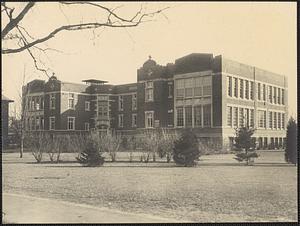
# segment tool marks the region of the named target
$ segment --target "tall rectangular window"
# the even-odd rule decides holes
[[[192,127],[192,106],[186,106],[185,109],[185,127]]]
[[[85,101],[85,111],[90,111],[90,102],[89,101]]]
[[[238,79],[237,78],[233,78],[233,96],[237,98],[238,96]]]
[[[176,92],[176,97],[180,97],[180,98],[184,97],[184,79],[177,79],[179,80],[175,80]]]
[[[250,99],[253,100],[254,98],[254,82],[251,81],[250,84]]]
[[[145,112],[145,123],[146,123],[145,127],[148,128],[153,128],[154,122],[154,112],[152,111],[150,112]]]
[[[194,126],[197,127],[201,127],[202,125],[202,114],[201,105],[196,105],[198,106],[194,106]]]
[[[133,94],[132,97],[132,110],[137,110],[137,94]]]
[[[273,87],[273,103],[276,104],[277,102],[277,88],[275,87]]]
[[[75,117],[68,117],[68,130],[75,130]]]
[[[202,77],[196,77],[194,80],[195,87],[194,88],[194,96],[202,96]]]
[[[280,104],[281,104],[281,90],[279,87],[277,90],[277,103]]]
[[[248,127],[250,126],[250,113],[248,108],[245,108],[245,126]]]
[[[118,127],[122,128],[123,126],[123,114],[119,114],[118,117]]]
[[[74,94],[73,93],[69,93],[68,98],[68,108],[70,109],[74,109],[75,108],[74,103]]]
[[[277,112],[274,112],[273,115],[274,125],[274,129],[277,129]]]
[[[185,98],[188,98],[193,96],[193,79],[191,78],[187,79],[185,79]]]
[[[177,107],[176,110],[176,116],[177,120],[176,118],[177,126],[179,127],[183,127],[184,125],[183,111],[183,107]]]
[[[233,127],[236,127],[234,128],[238,127],[238,107],[234,107],[233,110]]]
[[[55,130],[55,117],[49,117],[49,130]]]
[[[136,127],[137,125],[137,114],[132,114],[132,127]]]
[[[232,77],[231,76],[227,76],[227,92],[228,96],[232,97]]]
[[[245,98],[248,99],[249,99],[249,81],[247,80],[245,80]]]
[[[261,100],[261,83],[257,83],[257,99],[260,100]]]
[[[250,127],[254,127],[254,109],[250,109]]]
[[[243,99],[244,97],[244,80],[243,79],[239,79],[240,83],[240,98]]]
[[[267,85],[263,84],[262,94],[263,100],[264,101],[266,101],[266,86]]]
[[[228,126],[232,127],[232,107],[231,106],[227,106],[227,126]]]
[[[272,86],[268,86],[269,88],[268,93],[269,99],[269,103],[270,103],[274,102],[272,100],[273,96],[272,98],[273,94],[272,96],[272,89],[273,91]]]
[[[36,117],[36,130],[40,130],[40,117]]]
[[[273,112],[269,111],[269,128],[272,129],[273,127]]]
[[[85,125],[85,131],[89,131],[89,123],[86,122],[84,125]]]
[[[212,80],[211,76],[204,76],[202,82],[203,80],[203,96],[207,96],[211,95],[212,91],[212,83],[211,78]]]
[[[244,127],[245,126],[244,121],[244,108],[239,108],[239,127]]]
[[[211,104],[206,104],[208,105],[203,105],[203,126],[206,127],[210,127],[211,125]]]
[[[266,124],[266,111],[260,110],[258,110],[258,119],[259,123],[258,124],[259,128],[265,128]]]
[[[44,130],[44,118],[42,115],[40,118],[40,122],[41,130]]]
[[[145,84],[145,101],[148,102],[152,101],[154,100],[153,93],[154,86],[153,81],[147,81]]]
[[[123,96],[119,96],[118,103],[119,111],[123,111]]]
[[[50,94],[50,109],[55,109],[55,94]]]
[[[281,113],[278,113],[278,119],[277,120],[278,124],[277,128],[280,129],[281,129],[281,121],[282,117],[281,119]]]
[[[282,125],[282,129],[285,129],[285,115],[286,114],[282,113],[282,121],[281,119]]]
[[[282,96],[281,94],[282,102],[281,100],[282,105],[285,105],[284,96],[284,89],[282,89]]]
[[[173,96],[173,88],[172,84],[169,84],[168,87],[168,98],[172,98]]]

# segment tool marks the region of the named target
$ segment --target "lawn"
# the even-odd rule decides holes
[[[2,153],[2,184],[3,192],[9,192],[70,201],[132,212],[152,214],[163,217],[200,222],[266,221],[297,221],[297,167],[284,163],[283,152],[279,151],[262,151],[259,158],[254,166],[245,166],[235,161],[232,154],[202,156],[198,166],[192,168],[176,167],[174,163],[159,162],[155,163],[141,163],[137,162],[129,163],[124,161],[112,163],[107,161],[103,167],[94,168],[82,167],[76,162],[67,162],[56,164],[47,163],[35,165],[34,160],[30,153],[25,153],[23,159],[19,159],[17,153]],[[75,154],[63,154],[63,160],[74,160]],[[120,160],[128,159],[126,152],[119,155]],[[139,155],[135,155],[136,161]]]

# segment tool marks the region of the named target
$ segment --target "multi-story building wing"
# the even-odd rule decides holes
[[[50,130],[56,132],[73,132],[95,130],[112,130],[124,135],[134,135],[153,128],[167,128],[180,131],[184,128],[189,128],[195,131],[200,140],[222,145],[231,144],[235,133],[235,128],[245,126],[256,128],[255,135],[259,147],[278,147],[284,145],[285,130],[287,119],[287,81],[286,77],[251,66],[239,63],[225,58],[220,55],[215,57],[211,54],[190,54],[164,66],[159,65],[150,57],[137,72],[137,83],[121,85],[109,85],[104,81],[92,79],[83,80],[87,84],[77,84],[59,81],[53,76],[47,81],[35,80],[29,83],[24,88],[26,98],[24,99],[29,112],[27,115],[28,129],[35,130]]]

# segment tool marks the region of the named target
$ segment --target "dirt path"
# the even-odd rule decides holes
[[[3,193],[3,208],[2,212],[3,218],[2,217],[4,223],[152,223],[177,222],[172,219],[167,219],[149,215],[128,213],[106,208],[102,208],[81,204],[77,204],[69,202],[39,198],[23,195],[7,193]]]

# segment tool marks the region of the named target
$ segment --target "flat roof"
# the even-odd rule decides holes
[[[100,83],[98,84],[108,83],[108,81],[99,80],[95,79],[89,79],[85,80],[81,80],[84,82],[89,83]]]

